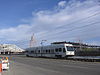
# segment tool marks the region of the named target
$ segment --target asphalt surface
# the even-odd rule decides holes
[[[65,60],[55,59],[39,58],[34,58],[22,56],[10,56],[10,69],[7,71],[2,71],[4,72],[0,75],[100,75],[100,62],[83,62],[79,61]]]

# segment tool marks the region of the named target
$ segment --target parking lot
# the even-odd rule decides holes
[[[79,61],[67,60],[54,59],[40,58],[34,58],[22,56],[10,56],[10,60],[9,58],[10,64],[10,69],[8,71],[4,71],[0,74],[3,75],[99,75],[100,73],[100,63],[98,62],[83,62]]]

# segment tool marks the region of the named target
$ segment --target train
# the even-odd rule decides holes
[[[62,58],[70,56],[74,56],[75,54],[75,49],[73,45],[71,44],[50,44],[52,45],[42,46],[35,47],[27,48],[26,51],[26,56],[30,57],[28,56],[35,57],[42,57],[55,58]]]

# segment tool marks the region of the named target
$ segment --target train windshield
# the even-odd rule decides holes
[[[75,50],[74,47],[68,47],[67,45],[67,51],[74,51]]]

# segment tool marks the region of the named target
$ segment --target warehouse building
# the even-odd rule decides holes
[[[0,54],[18,54],[24,52],[24,50],[15,45],[11,44],[0,44]]]

